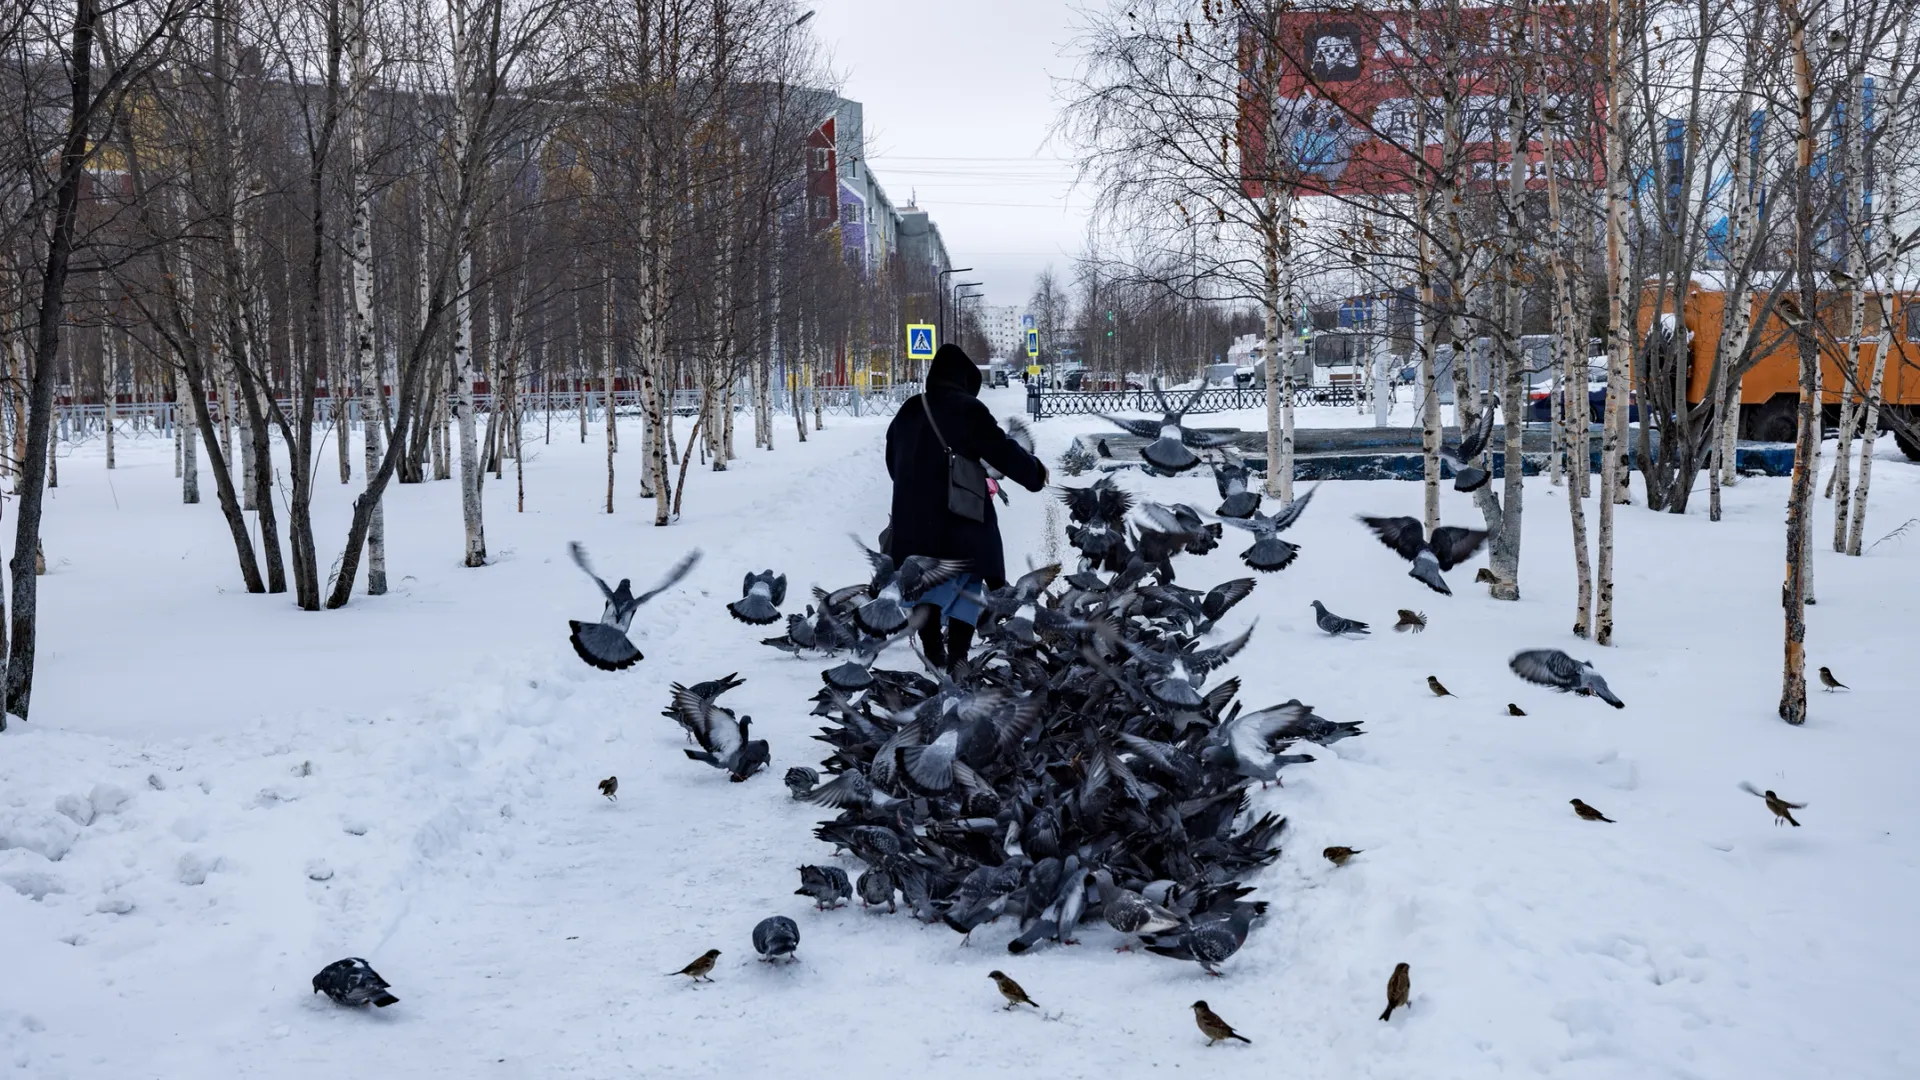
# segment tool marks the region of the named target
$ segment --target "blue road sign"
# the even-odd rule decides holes
[[[907,335],[907,355],[908,359],[929,360],[935,355],[935,327],[931,324],[910,324],[906,327]]]

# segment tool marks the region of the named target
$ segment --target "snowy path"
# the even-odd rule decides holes
[[[1275,909],[1217,981],[1170,960],[1112,953],[1107,933],[1087,927],[1083,946],[1009,958],[1001,925],[962,948],[953,932],[853,907],[822,914],[794,894],[796,865],[828,855],[809,832],[821,813],[789,803],[778,773],[818,758],[806,706],[820,668],[765,649],[721,608],[747,569],[789,573],[795,596],[864,576],[847,532],[877,532],[887,499],[876,424],[841,421],[809,441],[694,480],[685,524],[654,531],[627,497],[618,516],[592,515],[597,449],[558,442],[529,467],[530,514],[513,515],[510,485],[489,485],[489,531],[501,565],[470,573],[435,555],[459,537],[445,483],[402,491],[389,520],[410,592],[342,615],[301,615],[230,595],[232,568],[196,545],[184,575],[152,582],[86,542],[87,463],[62,464],[70,512],[49,544],[71,562],[55,624],[73,628],[114,588],[159,612],[192,603],[178,624],[115,625],[65,647],[84,653],[145,637],[141,666],[206,670],[186,626],[237,639],[292,628],[302,648],[260,644],[225,681],[248,692],[317,654],[344,666],[296,681],[381,673],[354,703],[217,703],[221,723],[194,715],[197,701],[224,697],[212,679],[77,694],[74,725],[53,709],[0,740],[0,831],[65,855],[0,850],[0,951],[17,977],[0,980],[0,1069],[37,1077],[335,1077],[347,1070],[415,1077],[806,1075],[1131,1075],[1185,1065],[1284,1076],[1907,1077],[1920,1071],[1896,1018],[1920,970],[1920,936],[1907,909],[1920,884],[1910,604],[1920,580],[1920,547],[1889,542],[1864,561],[1822,557],[1810,641],[1856,691],[1819,698],[1805,730],[1770,719],[1777,688],[1780,481],[1751,481],[1729,492],[1729,522],[1622,513],[1621,648],[1601,651],[1570,641],[1564,493],[1531,484],[1523,603],[1497,605],[1455,570],[1453,599],[1426,593],[1350,517],[1417,507],[1414,484],[1328,484],[1296,530],[1302,561],[1262,583],[1235,618],[1261,617],[1253,646],[1232,667],[1252,704],[1298,695],[1326,716],[1368,726],[1258,799],[1291,817],[1284,858],[1256,882]],[[598,607],[561,547],[577,535],[606,571],[645,581],[689,545],[707,550],[688,586],[643,609],[645,663],[616,676],[585,669],[566,647],[561,621]],[[773,744],[774,770],[740,786],[682,756],[679,730],[658,715],[669,684],[738,671],[748,682],[729,698]],[[1595,660],[1630,707],[1620,712],[1523,685],[1503,668],[1511,650],[1556,645]],[[116,498],[182,536],[219,538],[216,510],[169,507],[165,460],[124,451]],[[349,1013],[307,993],[311,972],[343,954],[368,956],[403,1000],[379,1013]],[[1920,470],[1888,459],[1876,475],[1878,532],[1920,513]],[[747,931],[774,912],[800,922],[802,964],[775,969],[754,963]],[[1012,563],[1045,544],[1044,500],[1018,493],[1003,522]],[[83,828],[52,812],[55,800],[106,783],[130,797]],[[1201,996],[1256,1043],[1206,1050],[1185,1006]],[[1802,830],[1777,829],[1741,778],[1811,803]],[[985,971],[1013,973],[1056,1020],[1002,1012]],[[1376,624],[1371,640],[1330,640],[1312,628],[1309,600]],[[1215,555],[1181,563],[1182,580],[1205,585],[1242,572],[1233,535]],[[1130,487],[1212,508],[1211,480],[1132,478]],[[1402,959],[1413,967],[1412,1009],[1379,1024],[1387,973]],[[664,977],[710,946],[725,950],[711,986]],[[1424,609],[1433,625],[1423,636],[1387,632],[1396,606]],[[1366,850],[1338,872],[1317,854],[1333,842]],[[1565,803],[1578,795],[1620,822],[1580,822]],[[1050,459],[1073,422],[1049,421],[1039,432]],[[1447,521],[1478,524],[1467,500],[1448,494]],[[592,790],[609,772],[623,778],[617,805]],[[1425,675],[1438,675],[1459,697],[1429,696]],[[48,666],[47,680],[77,675],[70,658]]]

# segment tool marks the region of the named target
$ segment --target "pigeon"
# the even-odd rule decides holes
[[[1575,660],[1562,651],[1554,649],[1520,651],[1512,656],[1509,665],[1514,673],[1527,681],[1580,695],[1597,697],[1616,708],[1625,708],[1624,703],[1611,692],[1605,680],[1595,671],[1590,663]]]
[[[784,784],[789,790],[792,798],[798,800],[810,794],[819,785],[819,773],[810,767],[794,766],[788,769],[784,776]]]
[[[1014,980],[999,970],[989,971],[989,976],[995,983],[997,988],[1007,1003],[1005,1009],[1010,1010],[1022,1004],[1029,1005],[1037,1009],[1041,1008],[1026,993],[1022,987]]]
[[[1613,819],[1607,817],[1601,812],[1577,798],[1570,799],[1570,804],[1578,816],[1584,820],[1610,823],[1614,823]]]
[[[1099,458],[1113,458],[1113,453],[1104,438],[1097,441],[1096,447]]]
[[[700,735],[700,729],[709,721],[702,718],[716,707],[715,703],[723,694],[744,684],[736,672],[714,680],[704,680],[687,687],[677,683],[671,685],[672,699],[661,715],[673,719],[683,727],[689,741],[695,741]],[[731,720],[733,713],[720,707],[719,712]]]
[[[1473,492],[1486,485],[1492,479],[1489,472],[1473,464],[1486,450],[1490,441],[1499,398],[1491,394],[1474,425],[1462,433],[1460,441],[1454,448],[1440,447],[1439,455],[1454,471],[1454,489],[1461,492]]]
[[[1343,846],[1329,846],[1323,850],[1323,856],[1337,867],[1343,867],[1354,855],[1362,853],[1362,849],[1354,849]]]
[[[716,704],[712,698],[732,687],[723,679],[711,698],[700,691],[709,684],[698,684],[692,688],[673,684],[674,699],[670,711],[699,745],[699,749],[684,749],[686,757],[728,772],[730,781],[742,782],[770,763],[770,753],[767,741],[749,738],[751,716],[735,717],[731,711]]]
[[[1162,420],[1124,420],[1102,413],[1097,415],[1124,431],[1137,437],[1153,440],[1141,452],[1141,458],[1154,468],[1166,473],[1176,474],[1197,466],[1202,460],[1191,448],[1211,449],[1231,445],[1234,435],[1198,432],[1184,428],[1181,423],[1186,413],[1195,405],[1206,388],[1204,381],[1177,410],[1170,403],[1156,380],[1152,388],[1163,415]]]
[[[1397,1008],[1408,1006],[1410,991],[1410,967],[1405,961],[1397,964],[1390,978],[1387,991],[1387,1007],[1379,1018],[1382,1022],[1390,1020],[1393,1011]]]
[[[1180,914],[1146,899],[1139,893],[1117,885],[1110,871],[1101,868],[1086,876],[1086,884],[1097,886],[1104,918],[1113,929],[1128,936],[1163,934],[1179,928],[1185,920]],[[1131,945],[1124,945],[1115,951],[1131,950]]]
[[[768,625],[780,620],[778,605],[784,602],[787,582],[785,575],[775,576],[770,569],[757,574],[749,573],[744,579],[741,599],[727,604],[727,611],[738,621],[752,625]]]
[[[834,907],[851,899],[853,891],[846,873],[838,867],[808,865],[799,868],[802,886],[794,894],[808,896],[816,900],[816,910]]]
[[[1404,632],[1411,631],[1416,633],[1423,632],[1427,624],[1426,617],[1423,612],[1419,612],[1408,609],[1397,609],[1398,620],[1393,628],[1397,632]]]
[[[710,949],[678,971],[667,973],[668,976],[685,975],[694,981],[713,981],[709,975],[721,953],[720,949]]]
[[[763,961],[771,961],[782,958],[792,960],[799,941],[799,932],[796,922],[785,916],[775,915],[761,920],[752,931],[752,945]]]
[[[382,1008],[395,1004],[399,999],[388,992],[390,984],[375,972],[366,960],[354,957],[336,961],[328,965],[312,978],[313,993],[323,993],[338,1004],[358,1007],[370,1004]]]
[[[1241,558],[1249,567],[1262,572],[1272,572],[1284,569],[1294,561],[1298,551],[1297,546],[1279,539],[1278,535],[1296,522],[1318,489],[1319,484],[1271,516],[1254,511],[1244,518],[1224,518],[1223,523],[1254,533],[1257,539],[1252,547],[1241,553]]]
[[[1835,689],[1851,689],[1847,685],[1838,681],[1833,675],[1828,667],[1822,665],[1818,670],[1818,677],[1824,688],[1829,692]]]
[[[617,588],[610,588],[592,569],[584,549],[578,542],[570,542],[569,551],[575,563],[596,582],[606,600],[605,609],[598,623],[569,620],[571,642],[577,654],[590,665],[608,671],[624,670],[645,657],[626,635],[638,608],[685,577],[699,560],[702,553],[696,548],[676,563],[654,589],[637,597],[632,594],[630,580],[622,578]]]
[[[1408,574],[1439,594],[1451,595],[1451,590],[1441,576],[1441,571],[1448,570],[1472,557],[1489,536],[1486,531],[1447,526],[1435,529],[1431,539],[1426,538],[1421,523],[1410,517],[1381,518],[1362,515],[1358,518],[1373,531],[1382,543],[1413,564]]]
[[[888,871],[874,868],[861,872],[854,885],[865,907],[886,903],[890,915],[896,911],[895,898],[896,887]]]
[[[1193,1002],[1191,1007],[1194,1013],[1196,1024],[1209,1041],[1208,1046],[1227,1039],[1236,1039],[1250,1045],[1252,1041],[1237,1033],[1231,1026],[1212,1011],[1204,1000]]]
[[[1261,494],[1248,489],[1250,472],[1243,464],[1225,463],[1213,466],[1217,489],[1223,501],[1215,512],[1217,517],[1240,519],[1247,518],[1259,509]]]
[[[1094,455],[1083,448],[1076,439],[1063,453],[1058,461],[1062,474],[1070,477],[1077,476],[1096,465],[1096,459]]]
[[[1031,431],[1019,417],[1009,417],[1006,421],[1006,430],[1009,440],[1022,448],[1028,455],[1037,457],[1034,438]],[[1005,479],[1005,475],[992,465],[982,462],[987,476],[994,481]],[[1010,505],[1010,500],[1006,493],[1005,485],[994,483],[993,490],[1003,505]]]
[[[1186,708],[1198,707],[1204,701],[1198,689],[1208,673],[1222,665],[1242,649],[1249,641],[1253,628],[1251,624],[1240,636],[1209,649],[1196,649],[1197,642],[1191,642],[1168,651],[1162,651],[1128,641],[1124,643],[1133,656],[1153,672],[1147,687],[1148,693],[1163,704]]]
[[[1310,707],[1294,699],[1282,705],[1232,717],[1220,724],[1213,734],[1218,742],[1202,752],[1202,760],[1210,764],[1224,765],[1239,775],[1269,783],[1276,782],[1279,769],[1286,765],[1313,761],[1313,756],[1301,754],[1276,754],[1270,747],[1281,733],[1314,717]]]
[[[897,566],[891,556],[866,548],[856,537],[855,542],[867,556],[873,568],[873,577],[867,588],[868,601],[855,609],[853,616],[856,625],[870,634],[884,636],[897,633],[907,627],[910,607],[923,592],[966,571],[966,563],[952,560],[938,560],[924,556],[909,556]]]
[[[1148,943],[1147,950],[1161,956],[1197,962],[1208,975],[1219,976],[1216,967],[1237,952],[1244,942],[1254,918],[1264,915],[1268,904],[1264,902],[1237,902],[1226,912],[1211,913],[1206,919],[1196,918],[1170,944]]]
[[[1337,636],[1352,634],[1370,634],[1369,624],[1344,618],[1328,611],[1320,601],[1316,600],[1310,605],[1316,610],[1316,623],[1319,628],[1330,635]]]
[[[1800,827],[1800,823],[1792,817],[1791,810],[1804,809],[1807,804],[1789,802],[1779,797],[1772,790],[1758,791],[1749,783],[1743,781],[1740,786],[1742,790],[1750,794],[1763,798],[1768,808],[1776,817],[1775,826],[1785,823],[1794,827]]]
[[[598,787],[601,794],[611,801],[617,801],[616,793],[618,788],[617,776],[611,776],[599,782]]]
[[[1427,678],[1427,684],[1431,692],[1436,696],[1452,696],[1451,693],[1435,676],[1429,675]]]
[[[838,809],[861,808],[884,811],[905,802],[876,788],[867,774],[857,770],[848,770],[805,794],[796,797],[805,802]]]

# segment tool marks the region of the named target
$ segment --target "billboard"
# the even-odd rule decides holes
[[[1464,8],[1450,18],[1444,10],[1406,11],[1331,10],[1277,13],[1271,23],[1250,16],[1241,23],[1239,49],[1241,182],[1248,197],[1260,198],[1268,181],[1290,185],[1295,194],[1395,194],[1412,190],[1417,151],[1436,167],[1442,157],[1444,101],[1435,86],[1447,71],[1449,38],[1456,52],[1451,64],[1460,98],[1460,140],[1472,183],[1490,184],[1507,180],[1507,94],[1515,77],[1522,79],[1530,121],[1525,155],[1529,187],[1545,186],[1537,130],[1541,97],[1567,121],[1557,149],[1563,174],[1588,183],[1598,178],[1598,139],[1588,133],[1588,119],[1603,112],[1601,90],[1593,76],[1604,11],[1592,6],[1538,6],[1538,41],[1517,8]]]

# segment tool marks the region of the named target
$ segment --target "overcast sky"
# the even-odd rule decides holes
[[[1056,113],[1051,79],[1071,75],[1071,61],[1062,55],[1071,34],[1072,6],[1067,0],[800,0],[817,11],[811,27],[831,54],[833,67],[845,77],[844,96],[863,103],[871,168],[897,207],[916,196],[941,230],[955,265],[977,269],[954,280],[982,280],[990,303],[1025,303],[1035,273],[1050,264],[1065,278],[1084,237],[1088,193],[1071,189],[1072,167],[1063,150],[1047,140]]]

